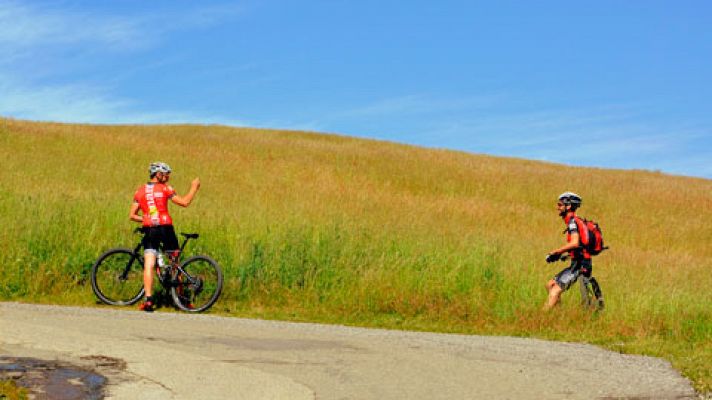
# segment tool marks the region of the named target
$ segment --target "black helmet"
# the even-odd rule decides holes
[[[577,208],[581,206],[582,200],[580,196],[575,193],[571,192],[563,192],[558,198],[559,201],[563,204],[572,206],[573,209]]]

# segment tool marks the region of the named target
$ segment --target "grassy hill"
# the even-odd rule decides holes
[[[0,266],[0,299],[90,305],[96,303],[85,275],[90,264],[105,248],[135,243],[127,213],[134,190],[146,180],[148,163],[160,159],[174,168],[172,184],[183,194],[197,175],[204,185],[189,209],[171,208],[178,231],[199,231],[202,236],[188,252],[210,254],[224,266],[227,288],[213,312],[234,315],[453,332],[527,336],[594,343],[619,351],[665,357],[704,391],[712,389],[712,245],[712,181],[650,172],[577,168],[541,162],[484,156],[321,134],[208,126],[103,126],[39,123],[0,119]],[[563,242],[563,225],[555,210],[556,195],[569,189],[585,197],[580,214],[600,221],[611,250],[594,259],[594,273],[605,290],[607,310],[596,316],[578,308],[577,289],[565,294],[563,306],[548,314],[540,311],[546,296],[544,283],[565,264],[546,265],[545,253]]]

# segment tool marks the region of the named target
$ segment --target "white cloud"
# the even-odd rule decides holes
[[[400,101],[377,103],[363,109],[363,117],[373,118],[374,122],[369,122],[381,127],[389,125],[390,133],[381,132],[370,136],[388,140],[394,140],[419,145],[558,162],[573,165],[584,165],[604,167],[661,169],[668,172],[712,176],[704,158],[712,157],[706,145],[712,136],[709,126],[681,121],[662,123],[646,107],[616,104],[586,108],[555,109],[529,112],[509,109],[512,105],[498,100],[498,96],[491,96],[491,105],[484,102],[469,109],[459,109],[453,114],[434,112],[419,119],[420,125],[410,123],[394,127],[388,118],[401,122],[406,112],[415,111],[428,112],[418,97],[405,97]],[[440,105],[464,103],[456,101],[440,101]]]
[[[214,115],[197,115],[191,112],[167,110],[159,110],[151,112],[135,111],[141,108],[132,100],[115,97],[108,88],[78,85],[59,85],[38,87],[24,86],[0,77],[0,115],[9,116],[22,119],[82,123],[99,123],[138,124],[161,123],[186,123],[219,124],[235,126],[252,126],[247,122],[232,118],[226,118]]]
[[[78,68],[85,68],[87,60],[76,56],[83,53],[112,52],[134,52],[144,50],[157,45],[172,31],[202,28],[235,18],[242,10],[235,6],[213,6],[175,9],[159,15],[116,15],[112,16],[74,9],[55,9],[50,5],[0,0],[0,114],[25,119],[96,123],[160,123],[217,122],[239,125],[240,121],[212,116],[199,117],[189,112],[169,111],[142,112],[136,101],[115,95],[113,87],[99,85],[78,79],[69,83],[54,80],[56,74],[70,72]],[[151,67],[144,65],[132,67],[135,69]]]
[[[25,4],[13,2],[0,2],[0,48],[11,53],[26,52],[33,47],[61,44],[68,45],[83,43],[109,44],[116,46],[134,46],[142,41],[142,22],[138,20],[122,17],[101,17],[82,12],[74,12],[60,11],[43,8],[33,8]]]
[[[129,104],[125,101],[111,98],[96,88],[86,87],[75,85],[32,87],[23,87],[6,80],[0,80],[0,92],[4,93],[0,99],[0,113],[26,119],[49,120],[67,122],[98,122],[106,119]]]
[[[499,102],[503,99],[503,95],[489,95],[473,96],[458,98],[440,98],[428,95],[413,94],[381,99],[365,105],[345,110],[338,111],[332,114],[332,119],[346,118],[391,117],[403,116],[415,114],[426,114],[430,113],[462,111],[477,109],[485,109]]]
[[[0,0],[0,48],[18,51],[32,47],[56,44],[69,45],[87,44],[110,45],[115,47],[128,49],[147,48],[154,44],[164,35],[169,32],[210,26],[239,16],[242,9],[233,5],[209,6],[190,8],[181,8],[158,15],[117,15],[113,16],[94,14],[86,11],[53,9],[49,6],[38,7],[18,2]]]

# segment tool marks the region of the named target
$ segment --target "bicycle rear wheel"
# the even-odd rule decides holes
[[[206,256],[193,256],[182,263],[179,269],[174,270],[171,288],[171,295],[176,306],[183,311],[194,312],[201,312],[206,310],[212,306],[217,300],[220,295],[223,284],[223,274],[217,262]]]
[[[102,302],[112,305],[133,305],[144,295],[143,278],[143,258],[136,254],[129,248],[115,248],[107,251],[100,256],[91,268],[91,282],[94,293]]]

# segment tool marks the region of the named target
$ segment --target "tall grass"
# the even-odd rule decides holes
[[[39,123],[0,119],[0,238],[3,244],[0,298],[87,304],[94,301],[86,276],[90,265],[105,248],[134,243],[127,211],[134,191],[146,179],[148,162],[166,160],[174,169],[172,184],[183,194],[197,175],[204,184],[190,209],[171,208],[178,231],[200,231],[201,235],[188,252],[210,254],[225,267],[226,291],[214,310],[225,314],[455,332],[518,335],[591,342],[621,351],[666,357],[702,390],[711,389],[712,333],[711,288],[712,181],[643,171],[623,171],[569,167],[545,163],[436,150],[329,135],[209,126],[98,126]],[[594,274],[603,286],[608,308],[596,316],[578,309],[577,289],[565,294],[563,306],[550,314],[539,311],[546,295],[542,285],[565,265],[545,265],[543,255],[564,240],[554,205],[557,194],[570,189],[585,196],[581,213],[600,222],[611,250],[594,259]]]

